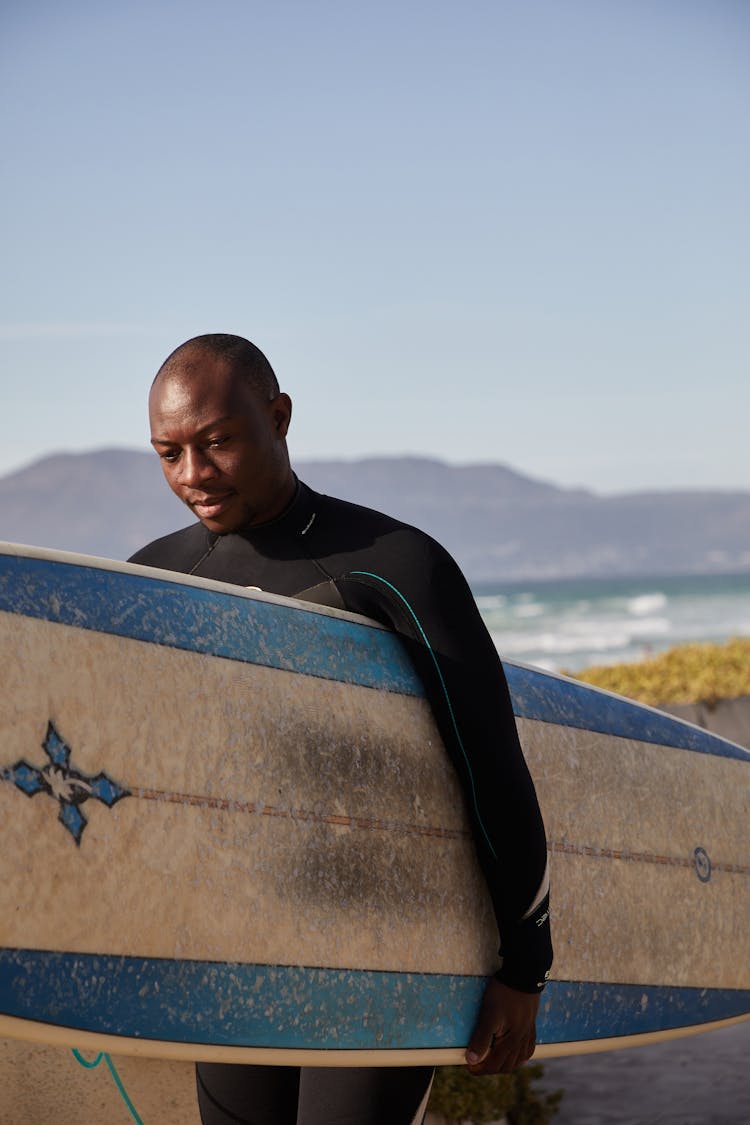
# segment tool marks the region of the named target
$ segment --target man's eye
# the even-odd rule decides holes
[[[161,460],[171,463],[176,461],[179,455],[178,451],[172,450],[163,452],[159,455]]]
[[[227,439],[224,435],[219,437],[211,438],[206,443],[209,448],[216,448],[223,444]]]

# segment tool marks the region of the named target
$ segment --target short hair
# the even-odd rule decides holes
[[[211,333],[194,337],[180,345],[169,355],[158,370],[154,383],[163,375],[169,375],[178,370],[185,371],[195,370],[200,363],[187,357],[189,353],[198,351],[228,361],[233,372],[248,382],[260,395],[268,400],[276,398],[280,392],[278,381],[268,360],[262,351],[250,341],[240,336],[224,333]]]

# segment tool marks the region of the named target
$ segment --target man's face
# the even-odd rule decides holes
[[[188,358],[189,368],[160,378],[152,388],[149,403],[152,444],[160,457],[165,478],[174,492],[210,531],[222,534],[266,522],[279,515],[291,500],[295,488],[286,450],[285,439],[291,415],[291,402],[285,393],[268,402],[242,378],[234,375],[226,361],[203,353]]]

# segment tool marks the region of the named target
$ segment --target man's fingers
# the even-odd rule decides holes
[[[466,1060],[469,1070],[476,1075],[511,1071],[531,1057],[535,1046],[535,1022],[539,999],[537,995],[521,993],[506,986],[492,978],[487,985],[476,1023],[466,1053]]]
[[[472,1068],[474,1073],[481,1074],[511,1073],[529,1059],[533,1053],[533,1048],[528,1042],[521,1044],[512,1041],[507,1037],[497,1041],[488,1055],[477,1068]]]
[[[470,1068],[477,1066],[485,1060],[490,1053],[491,1045],[491,1040],[485,1041],[475,1036],[469,1045],[466,1052],[466,1061]]]
[[[487,993],[484,1000],[466,1052],[466,1063],[471,1067],[478,1065],[487,1057],[493,1048],[497,1038],[497,1013],[493,1005],[488,1002]]]
[[[485,1057],[480,1060],[477,1064],[468,1068],[476,1074],[510,1073],[529,1058],[532,1051],[527,1043],[521,1043],[514,1037],[507,1033],[496,1038]]]

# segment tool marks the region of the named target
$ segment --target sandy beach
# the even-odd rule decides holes
[[[565,1094],[553,1125],[748,1125],[750,1121],[750,1020],[739,1025],[652,1046],[545,1061],[542,1086],[549,1090],[563,1089]]]

